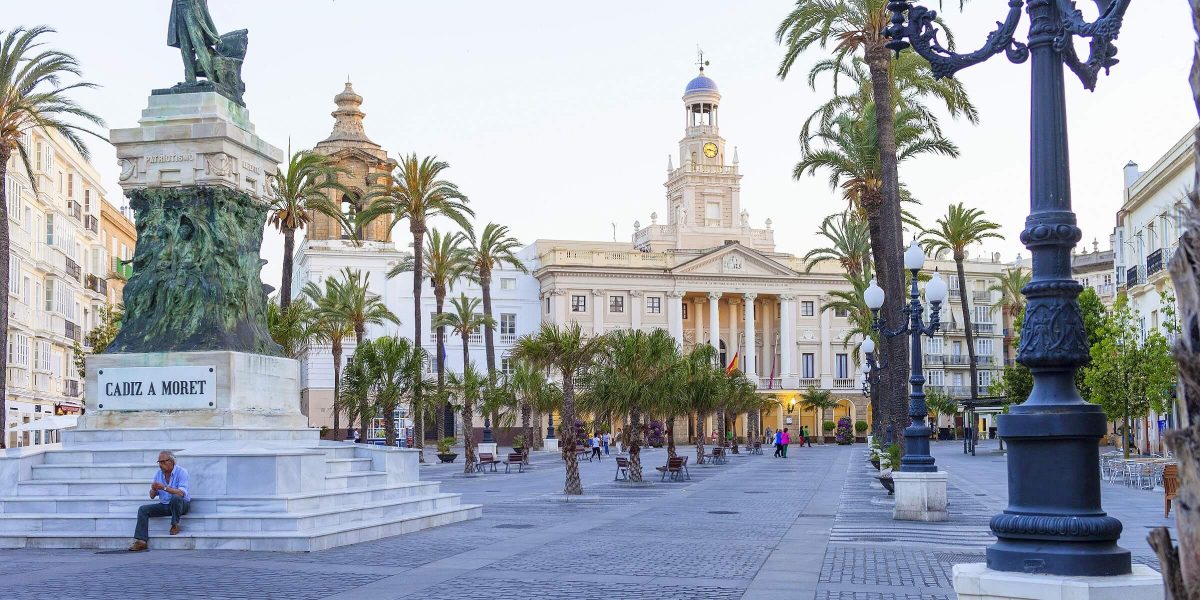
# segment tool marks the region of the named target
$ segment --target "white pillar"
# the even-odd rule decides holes
[[[818,309],[820,312],[820,343],[821,352],[820,359],[820,371],[821,387],[825,389],[832,389],[832,363],[831,340],[831,312],[825,309],[824,304],[828,301],[828,297],[822,296],[820,300],[821,305]]]
[[[682,319],[682,304],[683,292],[671,291],[667,293],[668,301],[668,331],[675,340],[678,347],[682,347],[683,322]]]
[[[568,298],[565,290],[559,289],[555,289],[550,292],[552,300],[552,318],[551,322],[560,326],[565,325],[568,308]]]
[[[736,296],[728,300],[729,314],[729,340],[727,343],[727,361],[732,361],[735,354],[739,355],[739,361],[744,362],[745,357],[741,350],[739,337],[738,320],[740,316],[738,307],[742,304],[742,300]]]
[[[762,369],[762,373],[769,377],[779,377],[778,367],[775,363],[774,352],[772,320],[774,319],[773,299],[769,298],[765,298],[760,308],[763,312],[761,319],[763,324],[763,359]]]
[[[642,316],[644,312],[644,292],[635,290],[630,292],[631,300],[630,305],[632,329],[637,330],[641,329]]]
[[[756,354],[755,325],[755,300],[758,294],[752,293],[744,293],[743,297],[745,301],[745,311],[744,315],[745,323],[745,347],[746,365],[743,371],[751,380],[756,380],[757,374],[755,359]]]
[[[709,304],[709,341],[711,346],[717,351],[719,357],[720,343],[720,331],[719,302],[722,294],[715,292],[711,292],[708,294]]]
[[[694,323],[695,345],[705,343],[703,319],[701,313],[705,298],[701,296],[693,298],[692,319]]]
[[[593,328],[594,334],[598,336],[605,333],[605,312],[607,308],[605,305],[605,291],[596,289],[592,291]]]
[[[785,386],[796,374],[792,360],[792,350],[794,345],[792,339],[793,328],[792,323],[792,314],[794,310],[794,295],[782,295],[780,311],[780,369],[781,375],[785,380]],[[794,386],[799,384],[791,384]]]

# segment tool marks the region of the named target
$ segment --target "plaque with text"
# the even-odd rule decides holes
[[[171,366],[167,367],[135,367],[98,369],[97,377],[96,409],[101,410],[127,411],[148,410],[198,410],[215,408],[215,366]]]

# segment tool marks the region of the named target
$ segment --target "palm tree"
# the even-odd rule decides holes
[[[326,343],[330,344],[334,367],[334,386],[333,427],[335,440],[341,440],[340,419],[340,411],[336,401],[342,397],[340,392],[343,344],[344,340],[354,334],[354,326],[342,302],[342,298],[333,278],[324,280],[324,289],[310,280],[303,289],[303,295],[314,308],[312,328],[312,343]]]
[[[816,233],[827,240],[828,245],[812,249],[802,257],[807,274],[820,262],[829,260],[836,261],[846,273],[853,275],[859,274],[872,269],[871,257],[870,234],[866,223],[852,210],[826,216]]]
[[[421,386],[424,376],[424,366],[428,356],[424,350],[412,344],[410,340],[393,336],[385,336],[363,344],[368,350],[365,355],[366,362],[374,384],[374,397],[373,414],[383,416],[385,431],[385,443],[389,446],[395,445],[397,437],[395,415],[396,409],[405,398],[411,398],[413,392]]]
[[[81,137],[81,133],[96,134],[72,123],[73,118],[104,127],[103,120],[80,106],[68,95],[72,90],[96,87],[88,82],[63,83],[66,75],[81,76],[81,70],[75,58],[65,52],[42,48],[38,37],[55,31],[47,26],[36,26],[29,29],[16,27],[8,31],[0,41],[0,183],[7,180],[8,162],[15,150],[30,180],[34,192],[38,193],[37,178],[32,177],[34,169],[30,159],[31,148],[26,147],[27,133],[33,130],[58,134],[86,159],[90,154]],[[0,184],[0,255],[11,256],[8,209],[7,186]],[[0,443],[5,442],[7,413],[6,394],[0,394]],[[0,299],[0,331],[8,331],[9,317],[8,295]],[[0,390],[6,390],[7,352],[0,352]],[[8,259],[0,262],[0,281],[10,281],[10,267]]]
[[[839,402],[832,395],[831,391],[818,389],[814,387],[809,387],[805,392],[801,394],[801,403],[804,407],[813,409],[818,417],[816,427],[818,431],[822,431],[827,411],[836,407]]]
[[[357,343],[362,343],[365,335],[366,325],[381,325],[385,322],[400,324],[399,320],[386,306],[378,294],[369,291],[369,274],[345,266],[340,272],[341,278],[329,278],[344,308],[345,314],[352,324]]]
[[[694,414],[695,426],[696,463],[702,463],[704,454],[704,424],[707,418],[717,407],[724,392],[723,388],[726,384],[724,370],[720,368],[718,351],[709,344],[697,344],[682,360],[684,383],[681,387],[682,403],[686,412]]]
[[[471,473],[475,465],[475,443],[473,439],[473,421],[476,403],[480,401],[487,391],[488,383],[486,376],[478,372],[473,363],[465,362],[462,374],[450,373],[447,378],[447,389],[452,390],[457,393],[462,404],[461,417],[463,421],[464,443],[464,473]]]
[[[424,255],[425,265],[434,294],[437,315],[443,312],[446,294],[460,278],[470,277],[472,273],[471,255],[464,245],[468,239],[465,235],[457,232],[445,234],[434,228],[429,231]],[[439,391],[443,389],[445,380],[445,326],[437,326],[436,331],[436,350],[437,386]],[[389,279],[405,272],[415,271],[415,257],[408,256],[387,273]],[[446,437],[446,412],[448,405],[444,403],[436,411],[436,422],[437,440]]]
[[[850,286],[851,290],[834,290],[829,292],[830,299],[822,304],[822,312],[831,310],[845,313],[849,326],[844,331],[841,342],[844,347],[849,347],[853,343],[853,352],[858,355],[862,339],[869,337],[877,339],[877,332],[873,331],[872,323],[873,315],[863,299],[863,294],[870,284],[873,276],[869,270],[858,275],[844,274],[844,278]]]
[[[605,345],[602,339],[585,337],[578,322],[562,327],[545,322],[536,333],[523,336],[517,340],[511,355],[516,360],[525,360],[540,368],[554,368],[560,373],[563,396],[561,414],[562,455],[566,465],[564,493],[570,495],[583,494],[574,448],[575,444],[575,376],[590,365],[603,350]]]
[[[558,409],[562,400],[562,391],[547,378],[544,369],[537,368],[528,361],[520,360],[515,363],[513,373],[507,379],[519,403],[523,430],[528,447],[533,447],[534,441],[531,420],[532,414],[544,414]]]
[[[1012,318],[1023,310],[1025,303],[1023,289],[1031,280],[1031,272],[1022,267],[1005,269],[999,277],[999,283],[989,287],[988,292],[999,292],[1002,297],[994,304],[994,308],[1000,309],[1006,317]]]
[[[985,219],[983,211],[975,208],[965,209],[962,203],[949,206],[947,214],[936,221],[937,227],[925,232],[926,236],[921,244],[927,253],[934,255],[943,250],[951,250],[956,265],[960,304],[962,310],[969,364],[971,383],[971,398],[973,402],[978,396],[978,381],[971,311],[968,302],[964,263],[966,256],[965,250],[968,246],[989,239],[1004,239],[997,231],[1001,226]]]
[[[469,350],[469,340],[471,336],[477,333],[489,323],[491,319],[487,315],[477,312],[480,307],[480,300],[476,298],[470,298],[460,293],[460,297],[451,300],[451,311],[437,314],[434,318],[432,326],[437,327],[448,327],[462,339],[463,365],[470,363]]]
[[[722,389],[718,407],[720,416],[718,426],[718,444],[725,444],[730,421],[736,421],[736,415],[744,412],[743,407],[749,404],[749,395],[757,395],[757,386],[740,371],[735,371],[727,375],[725,384]]]
[[[369,414],[372,395],[375,389],[375,380],[370,368],[368,354],[374,350],[369,339],[356,347],[343,368],[340,383],[334,405],[335,415],[343,410],[346,414],[348,423],[352,423],[356,417],[365,416],[369,419],[374,413]],[[365,440],[368,438],[368,430],[360,432],[360,437]]]
[[[313,329],[315,318],[314,307],[306,299],[299,299],[285,307],[274,301],[269,302],[267,308],[267,323],[272,339],[281,346],[286,357],[297,359],[307,346],[314,334]]]
[[[643,480],[640,457],[641,437],[643,427],[642,418],[653,410],[659,398],[672,396],[673,375],[679,356],[675,341],[665,330],[658,329],[648,332],[632,329],[621,329],[603,336],[604,350],[588,370],[585,378],[587,390],[580,407],[594,415],[613,414],[629,417],[629,426],[624,433],[629,455],[629,479],[635,482]]]
[[[289,142],[289,164],[273,179],[271,203],[268,209],[268,223],[283,233],[284,241],[282,276],[279,299],[280,307],[286,310],[292,299],[291,282],[292,278],[295,232],[306,227],[316,213],[331,217],[349,232],[354,230],[335,203],[330,201],[327,194],[331,192],[349,193],[337,180],[338,176],[349,172],[332,164],[329,157],[309,151],[300,151],[292,154]]]
[[[528,273],[527,269],[515,254],[520,248],[520,242],[509,234],[508,227],[494,223],[488,223],[477,238],[472,232],[470,237],[472,258],[476,274],[482,290],[484,314],[493,318],[491,291],[492,271],[507,265],[523,273]],[[489,378],[495,378],[494,325],[488,324],[484,330],[484,337]]]

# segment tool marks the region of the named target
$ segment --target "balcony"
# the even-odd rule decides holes
[[[949,365],[969,365],[969,355],[948,355],[944,357],[944,364]]]
[[[989,366],[994,364],[997,362],[993,356],[975,356],[975,364],[980,365]]]
[[[801,378],[799,381],[799,389],[820,388],[820,378]]]
[[[70,321],[64,321],[64,335],[68,338],[78,342],[82,342],[82,332],[80,326]]]
[[[929,365],[940,365],[944,364],[945,355],[939,354],[924,354],[923,359],[924,364]]]
[[[94,216],[89,214],[84,216],[84,224],[85,228],[95,233],[99,233],[99,226],[98,219]]]
[[[82,220],[82,208],[80,204],[72,200],[68,200],[67,205],[67,211],[74,219],[78,221]]]
[[[757,388],[761,390],[782,389],[782,377],[759,377]]]
[[[112,258],[112,273],[115,278],[124,280],[128,280],[132,275],[133,270],[132,265],[132,261],[124,261],[117,258]]]
[[[972,301],[975,303],[982,303],[989,304],[992,302],[991,295],[990,291],[973,291],[972,294]]]
[[[79,381],[70,379],[64,380],[64,396],[75,398],[81,396],[83,391],[83,387]]]
[[[107,296],[108,290],[107,281],[103,278],[95,275],[89,274],[86,277],[86,288],[100,294]]]
[[[1163,252],[1161,248],[1150,253],[1146,258],[1146,272],[1147,276],[1152,275],[1162,270],[1164,261]]]
[[[517,336],[515,333],[500,333],[498,337],[498,343],[501,345],[506,345],[510,346],[516,343]]]
[[[73,260],[69,258],[65,258],[65,269],[68,275],[77,281],[82,281],[82,271],[79,265]]]
[[[1126,273],[1126,285],[1130,287],[1145,282],[1144,272],[1140,266],[1135,266],[1128,269]]]
[[[994,323],[973,323],[972,326],[973,332],[977,334],[994,334],[996,327]]]
[[[855,389],[856,385],[855,379],[851,378],[835,378],[833,381],[833,389]]]
[[[24,367],[7,367],[6,386],[12,388],[20,388],[25,389],[29,387],[29,371]]]

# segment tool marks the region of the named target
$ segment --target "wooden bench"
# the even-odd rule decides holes
[[[629,481],[628,458],[618,456],[615,459],[617,466],[616,473],[614,477],[614,481],[621,480]]]
[[[1171,464],[1164,467],[1162,474],[1162,483],[1164,490],[1164,518],[1168,517],[1172,505],[1172,501],[1177,497],[1178,491],[1178,465]]]
[[[589,459],[591,449],[581,444],[576,444],[575,451],[577,461],[580,460]]]
[[[682,457],[682,461],[683,474],[685,479],[690,480],[690,473],[688,470],[688,463],[690,456],[685,453]]]
[[[491,466],[491,471],[495,472],[497,468],[498,460],[497,461],[492,453],[480,453],[475,468],[476,472],[482,472],[485,466]]]
[[[505,466],[505,474],[509,473],[510,466],[518,466],[518,472],[523,474],[524,460],[524,453],[514,452],[508,454],[507,460],[502,462]]]
[[[761,455],[763,454],[762,450],[762,446],[761,442],[754,442],[749,454],[754,454]]]
[[[678,481],[682,475],[683,471],[684,458],[680,457],[668,458],[667,465],[656,467],[656,470],[663,474],[659,481],[664,481],[669,474],[672,481]]]

